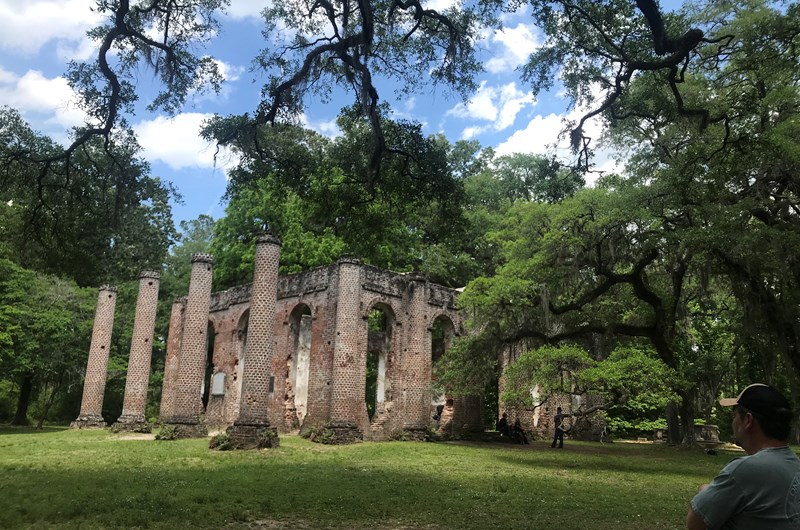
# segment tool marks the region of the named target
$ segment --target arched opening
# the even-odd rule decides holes
[[[371,421],[376,413],[383,410],[387,394],[387,382],[388,356],[391,347],[392,315],[390,307],[377,303],[368,314],[368,346],[366,363],[365,400],[368,415]]]
[[[231,377],[233,378],[231,394],[232,401],[229,405],[232,416],[229,421],[232,422],[238,417],[239,412],[244,366],[244,362],[246,353],[248,329],[249,325],[249,309],[246,309],[241,315],[237,324],[235,339],[236,349],[236,358],[234,368]]]
[[[288,371],[285,401],[292,420],[293,427],[301,427],[307,413],[308,389],[310,370],[311,337],[312,317],[311,310],[306,304],[299,304],[292,312],[290,318],[290,332],[292,336],[292,349],[288,359]]]
[[[455,332],[454,326],[452,322],[448,317],[441,315],[434,320],[431,330],[431,382],[435,387],[434,367],[439,360],[451,345]],[[446,404],[446,397],[443,391],[439,394],[432,395],[431,410],[431,416],[436,422],[440,421]]]
[[[202,404],[203,410],[206,410],[209,401],[212,379],[214,368],[213,357],[214,359],[214,349],[216,334],[214,328],[213,323],[209,321],[206,336],[206,351],[205,368],[202,387],[201,386]]]

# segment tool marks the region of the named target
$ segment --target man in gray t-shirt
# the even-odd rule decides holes
[[[776,390],[764,384],[755,384],[747,387],[737,398],[720,400],[722,406],[735,406],[733,421],[734,440],[749,454],[729,462],[712,482],[701,487],[699,492],[691,501],[687,517],[688,530],[715,529],[800,529],[800,459],[787,445],[792,415],[789,401]]]

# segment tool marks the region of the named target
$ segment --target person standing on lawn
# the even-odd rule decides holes
[[[568,415],[562,414],[562,407],[557,407],[556,412],[554,419],[554,438],[550,448],[555,448],[558,441],[558,448],[563,448],[564,436],[563,422],[563,418]]]
[[[703,485],[691,501],[687,516],[688,530],[711,529],[762,529],[779,530],[800,529],[800,459],[788,446],[792,413],[788,400],[774,388],[763,384],[753,384],[744,389],[737,398],[721,399],[720,406],[735,406],[732,423],[734,440],[748,455],[731,460],[709,484]]]

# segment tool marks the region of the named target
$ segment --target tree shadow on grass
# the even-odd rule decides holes
[[[69,428],[66,426],[44,426],[40,429],[38,429],[34,426],[15,426],[8,424],[0,424],[0,435],[19,434],[45,434],[59,432],[63,432]]]

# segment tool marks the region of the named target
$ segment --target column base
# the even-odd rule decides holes
[[[235,424],[227,428],[226,433],[233,448],[242,450],[271,448],[279,447],[279,439],[277,429],[267,424]]]
[[[122,432],[150,433],[152,430],[152,426],[145,420],[143,415],[136,416],[132,415],[126,416],[124,415],[119,417],[117,421],[111,427],[111,431],[115,433]]]
[[[337,420],[328,423],[310,437],[311,441],[325,444],[338,445],[342,445],[355,443],[363,441],[363,434],[358,428],[356,423],[345,420]]]
[[[72,422],[70,424],[70,428],[77,429],[96,429],[105,428],[108,426],[101,415],[93,415],[81,415]]]
[[[179,439],[200,438],[204,438],[208,436],[208,432],[207,428],[204,424],[196,423],[187,423],[168,422],[164,426],[160,435],[166,430],[170,431],[167,436],[163,436],[159,439]]]

